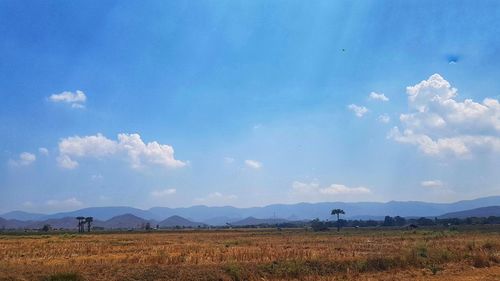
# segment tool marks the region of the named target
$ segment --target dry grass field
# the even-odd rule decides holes
[[[25,235],[0,235],[0,280],[411,280],[500,280],[500,236],[498,230],[465,231],[431,230],[406,231],[400,230],[383,230],[347,229],[339,233],[333,231],[319,233],[303,230],[235,230],[199,231],[166,231],[146,233],[128,233]]]

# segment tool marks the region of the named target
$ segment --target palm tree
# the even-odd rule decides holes
[[[85,223],[87,223],[87,229],[89,233],[91,229],[91,224],[93,221],[93,217],[86,217],[85,219]]]
[[[331,211],[331,215],[336,215],[337,217],[337,231],[340,231],[340,214],[345,214],[344,210],[340,209],[334,209]]]

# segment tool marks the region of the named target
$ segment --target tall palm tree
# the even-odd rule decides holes
[[[331,211],[331,215],[336,215],[337,217],[337,231],[340,231],[340,214],[345,214],[344,210],[340,209],[334,209]]]
[[[87,231],[90,232],[91,228],[91,224],[93,221],[93,217],[86,217],[85,219],[85,223],[87,223]]]

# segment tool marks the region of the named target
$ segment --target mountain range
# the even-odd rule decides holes
[[[461,219],[471,217],[483,217],[496,216],[500,217],[500,206],[490,206],[486,207],[476,208],[474,209],[461,211],[457,212],[447,213],[443,215],[442,215],[438,218],[459,218]]]
[[[77,216],[93,216],[97,226],[99,221],[106,221],[121,215],[131,215],[149,222],[153,225],[158,224],[167,226],[176,225],[184,219],[195,225],[223,225],[236,222],[250,217],[254,219],[264,219],[277,218],[289,220],[307,220],[316,218],[325,219],[331,219],[330,211],[335,208],[343,209],[346,213],[345,218],[367,219],[374,218],[382,218],[387,215],[391,216],[416,217],[437,217],[444,214],[491,206],[500,206],[500,196],[494,196],[468,200],[449,203],[434,203],[415,201],[365,202],[348,203],[342,202],[305,203],[289,204],[275,204],[262,207],[240,208],[229,206],[219,207],[197,206],[178,208],[156,207],[145,210],[129,207],[96,207],[86,208],[74,211],[49,214],[30,213],[21,211],[13,211],[0,215],[4,220],[31,221],[44,221],[52,219],[59,219],[69,217],[73,218]]]

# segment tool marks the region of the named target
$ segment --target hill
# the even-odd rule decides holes
[[[103,222],[98,222],[94,223],[94,226],[101,227],[108,229],[139,229],[144,228],[148,221],[152,227],[155,225],[156,221],[149,221],[131,214],[125,214],[123,215],[116,216],[110,219]]]
[[[47,215],[36,213],[30,213],[22,211],[12,211],[1,215],[1,217],[8,220],[13,219],[23,221],[27,221],[42,220]]]
[[[458,218],[479,217],[483,217],[496,216],[500,217],[500,206],[487,206],[489,207],[484,207],[467,210],[463,211],[447,213],[439,217],[440,218]]]
[[[182,217],[178,216],[171,216],[164,220],[159,223],[160,228],[164,228],[183,227],[192,227],[205,226],[205,224],[197,222],[193,222]]]

